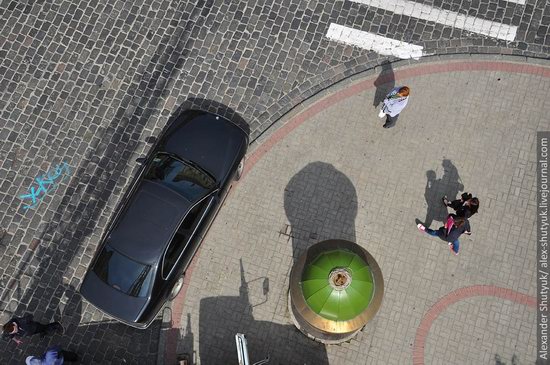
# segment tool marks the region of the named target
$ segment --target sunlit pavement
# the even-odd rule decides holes
[[[286,124],[271,133],[249,156],[248,172],[233,192],[213,226],[188,277],[185,291],[172,306],[172,325],[181,331],[167,333],[166,364],[177,354],[187,354],[200,364],[237,363],[234,336],[239,331],[248,336],[252,360],[256,361],[270,355],[273,363],[314,364],[475,364],[524,363],[534,362],[536,341],[535,280],[535,131],[550,129],[550,104],[532,92],[550,88],[550,67],[496,60],[467,59],[393,68],[395,85],[408,85],[412,90],[409,104],[393,129],[384,129],[373,104],[388,85],[373,86],[379,75],[365,75],[335,86],[286,118]],[[385,296],[380,312],[352,341],[339,346],[324,346],[307,339],[292,326],[287,307],[288,275],[293,262],[308,245],[328,238],[342,238],[356,242],[373,254],[384,274]],[[481,211],[471,219],[473,235],[463,237],[459,256],[452,255],[444,242],[417,231],[416,218],[438,229],[446,213],[440,197],[451,196],[466,190],[480,198]]]

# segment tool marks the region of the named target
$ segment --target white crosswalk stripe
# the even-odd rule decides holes
[[[329,39],[351,45],[374,51],[382,55],[393,56],[404,59],[412,58],[417,59],[423,56],[423,47],[381,36],[371,33],[358,30],[344,26],[332,23],[326,35]]]
[[[454,12],[407,0],[349,0],[356,3],[393,12],[397,14],[441,24],[450,27],[508,41],[514,41],[518,27]],[[332,23],[326,35],[329,39],[351,45],[374,51],[383,55],[393,56],[404,59],[409,58],[418,59],[424,55],[423,47],[394,39]],[[508,0],[507,3],[525,4],[525,0]]]
[[[354,2],[386,10],[398,14],[438,23],[451,27],[500,39],[512,41],[516,38],[517,27],[466,15],[461,14],[447,10],[441,9],[407,0],[350,0]],[[517,3],[526,2],[523,0],[517,1]]]

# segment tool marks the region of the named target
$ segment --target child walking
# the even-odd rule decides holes
[[[469,235],[471,234],[471,230],[469,222],[466,218],[457,216],[453,214],[450,214],[447,219],[443,227],[441,227],[437,230],[433,230],[424,226],[423,224],[419,223],[417,225],[418,229],[422,232],[429,234],[429,235],[438,237],[444,241],[448,242],[449,247],[451,251],[456,255],[458,255],[460,245],[459,238],[464,233]]]

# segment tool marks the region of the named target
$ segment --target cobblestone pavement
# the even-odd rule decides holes
[[[337,85],[286,120],[284,127],[272,133],[250,156],[248,170],[216,220],[187,279],[187,288],[172,307],[179,317],[171,320],[181,331],[175,334],[176,352],[167,346],[166,365],[178,353],[192,356],[196,364],[237,364],[234,333],[246,333],[252,358],[255,362],[269,353],[274,364],[513,364],[534,363],[536,354],[535,265],[536,199],[536,131],[550,129],[550,103],[535,91],[550,89],[550,67],[507,62],[467,60],[394,68],[395,85],[407,84],[412,90],[410,102],[393,129],[384,129],[376,111],[377,95],[390,84],[376,86],[378,78],[372,75]],[[385,294],[380,311],[352,341],[338,346],[324,346],[309,340],[293,327],[287,308],[288,274],[295,259],[311,244],[330,238],[341,238],[357,242],[373,254],[383,273]],[[437,229],[447,215],[441,200],[442,195],[455,196],[466,189],[481,199],[481,211],[471,219],[473,235],[462,239],[460,255],[453,256],[444,242],[417,231],[415,218]]]
[[[146,137],[157,135],[180,109],[195,106],[248,122],[253,139],[258,139],[294,107],[338,81],[380,64],[388,58],[377,53],[340,44],[325,38],[329,24],[336,23],[421,45],[427,54],[484,53],[547,58],[550,53],[550,6],[545,0],[528,0],[526,4],[497,1],[438,1],[424,4],[514,26],[518,29],[514,41],[503,41],[350,1],[243,1],[199,0],[192,2],[153,1],[149,2],[67,1],[1,1],[0,5],[0,212],[0,320],[7,320],[11,315],[31,312],[42,322],[61,317],[67,328],[64,335],[53,340],[84,354],[83,363],[151,363],[156,359],[160,321],[144,332],[116,324],[80,299],[77,289],[104,230],[136,169],[135,159],[147,153]],[[15,364],[28,352],[39,352],[48,341],[35,339],[17,348],[11,344],[0,355],[1,361]]]

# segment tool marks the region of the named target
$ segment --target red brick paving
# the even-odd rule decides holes
[[[451,305],[462,300],[478,296],[490,296],[512,301],[516,303],[525,305],[532,308],[536,308],[536,298],[509,289],[493,286],[477,285],[458,289],[446,295],[434,304],[425,314],[417,330],[413,350],[413,365],[424,365],[424,351],[426,340],[433,322],[436,320],[439,315]]]

